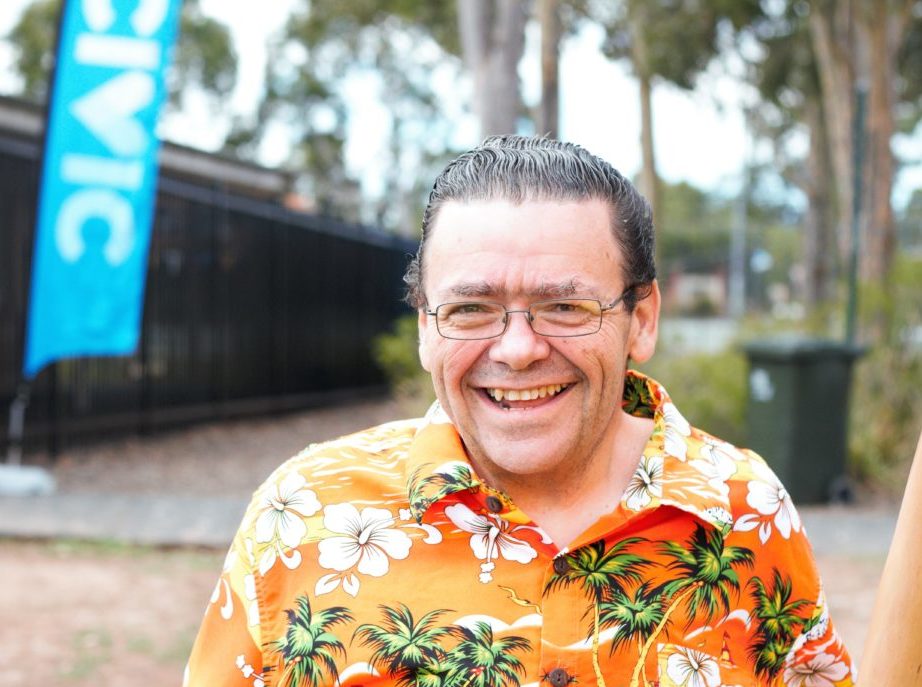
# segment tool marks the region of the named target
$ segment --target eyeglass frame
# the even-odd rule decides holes
[[[501,303],[493,301],[452,301],[440,304],[433,310],[426,309],[422,310],[426,315],[436,317],[436,330],[441,337],[449,340],[468,341],[487,340],[500,337],[507,331],[510,319],[507,315],[518,313],[526,315],[526,320],[535,335],[556,338],[568,338],[591,335],[600,332],[603,321],[602,317],[605,313],[614,309],[618,304],[622,303],[627,296],[635,290],[637,284],[632,284],[624,289],[620,295],[607,305],[603,305],[598,298],[560,298],[537,301],[530,304],[528,308],[511,310]],[[538,305],[548,303],[574,301],[595,301],[599,306],[598,328],[593,331],[574,334],[545,334],[535,331],[533,323],[535,318],[531,313],[532,308]],[[483,337],[462,337],[446,336],[439,327],[438,320],[438,311],[442,306],[468,304],[497,305],[503,308],[504,314],[502,319],[503,327],[497,334]]]

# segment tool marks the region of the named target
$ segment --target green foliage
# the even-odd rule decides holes
[[[922,71],[922,14],[916,2],[916,10],[910,18],[906,38],[899,52],[897,59],[899,73],[904,76],[896,84],[899,99],[901,106],[896,112],[898,128],[905,133],[911,132],[922,116],[922,81],[917,77]]]
[[[183,2],[174,68],[168,78],[170,102],[175,106],[182,105],[182,97],[187,88],[194,85],[210,96],[216,108],[224,102],[234,87],[237,68],[237,58],[226,26],[201,14],[197,0]],[[22,79],[21,96],[35,102],[43,102],[48,95],[50,74],[54,61],[54,43],[62,0],[37,0],[26,8],[7,37],[14,51],[14,68]]]
[[[685,89],[693,89],[697,78],[721,50],[721,25],[738,30],[762,17],[761,3],[757,0],[711,0],[707,2],[684,0],[626,0],[620,3],[590,2],[586,6],[590,17],[604,26],[607,35],[602,52],[614,59],[630,58],[633,62],[636,54],[635,42],[642,41],[645,45],[649,75],[659,77]],[[634,33],[634,26],[643,26],[640,37]],[[635,72],[641,66],[634,63]]]
[[[909,201],[897,220],[899,245],[906,248],[922,249],[922,189],[915,189],[910,197]]]
[[[266,74],[266,90],[254,122],[236,122],[230,141],[234,150],[245,155],[254,151],[273,123],[283,123],[290,140],[290,155],[286,164],[299,174],[298,186],[326,212],[348,219],[379,223],[389,229],[407,231],[422,199],[419,179],[426,177],[425,189],[431,184],[430,164],[433,158],[441,158],[456,126],[435,86],[455,80],[460,66],[454,2],[422,2],[415,0],[336,2],[323,0],[304,3],[292,14],[270,51]],[[389,131],[380,151],[385,160],[379,167],[381,191],[378,204],[364,203],[358,185],[347,170],[343,152],[357,87],[365,93],[361,107],[370,95],[384,108]]]
[[[457,30],[456,3],[444,0],[425,2],[418,0],[353,0],[346,4],[329,0],[313,0],[308,11],[298,15],[303,23],[301,31],[304,38],[314,42],[329,40],[332,35],[338,35],[344,39],[361,40],[361,30],[397,20],[426,34],[430,34],[443,49],[457,55],[460,50]]]
[[[378,335],[372,342],[372,352],[375,362],[384,373],[393,391],[411,415],[421,415],[434,399],[434,393],[429,375],[420,365],[418,354],[418,340],[417,317],[414,313],[397,318],[389,332]]]
[[[850,422],[850,462],[856,476],[897,492],[903,487],[922,425],[922,258],[903,257],[898,258],[892,274],[889,296],[881,286],[866,286],[862,291],[859,302],[865,331],[880,329],[879,343],[872,345],[866,357],[857,363],[852,392]]]
[[[236,83],[237,57],[227,27],[219,22],[202,14],[196,0],[183,2],[175,60],[174,79],[170,86],[170,97],[174,104],[181,105],[188,84],[195,84],[211,96],[214,107],[223,104],[230,95]]]
[[[375,361],[385,374],[390,384],[395,387],[406,381],[424,372],[420,365],[418,355],[418,338],[417,319],[415,315],[409,314],[395,320],[391,331],[377,336],[373,343],[373,354]]]
[[[47,95],[49,77],[54,59],[52,50],[60,8],[60,0],[41,0],[27,7],[16,24],[7,36],[14,53],[14,67],[23,81],[21,96],[38,103],[44,101]]]
[[[764,276],[767,283],[788,283],[791,269],[801,258],[803,239],[802,234],[795,226],[774,224],[764,228],[761,233],[761,247],[772,256],[772,265]]]
[[[709,268],[726,260],[729,253],[730,232],[733,216],[731,203],[714,197],[686,182],[681,182],[673,184],[662,183],[660,214],[656,221],[657,229],[658,255],[663,273],[667,273],[678,264],[692,271]]]

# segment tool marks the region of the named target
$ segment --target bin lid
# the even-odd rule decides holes
[[[779,336],[761,340],[744,343],[742,347],[747,356],[753,361],[787,361],[826,358],[841,358],[851,361],[863,355],[867,351],[866,347],[835,340],[790,335],[792,336]]]

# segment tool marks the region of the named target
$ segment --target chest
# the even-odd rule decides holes
[[[643,684],[644,677],[661,685],[704,684],[759,684],[750,657],[761,649],[752,627],[753,598],[746,590],[751,556],[689,521],[643,524],[562,554],[537,528],[473,510],[462,501],[449,501],[432,510],[422,524],[396,515],[379,527],[361,526],[301,545],[288,562],[279,559],[254,586],[265,647],[266,673],[277,684],[303,661],[318,670],[316,684],[366,685],[381,684],[486,685]]]

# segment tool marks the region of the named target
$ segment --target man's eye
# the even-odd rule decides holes
[[[481,304],[473,303],[469,303],[467,304],[463,304],[457,307],[453,312],[458,314],[477,313],[484,312],[485,308]]]
[[[446,307],[442,309],[443,317],[448,318],[482,315],[491,313],[493,309],[487,304],[473,302],[469,303],[464,303],[454,304],[450,307]]]
[[[579,309],[578,305],[568,302],[556,302],[549,305],[551,306],[548,308],[553,312],[573,312]]]

